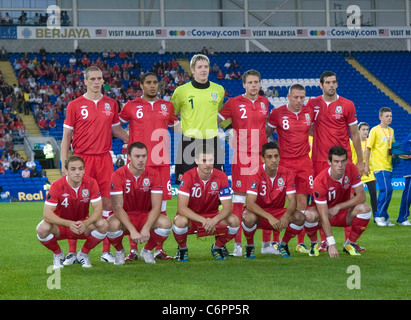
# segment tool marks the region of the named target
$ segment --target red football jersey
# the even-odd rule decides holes
[[[285,167],[279,166],[275,178],[270,178],[266,173],[264,164],[259,169],[257,175],[250,177],[248,185],[247,193],[257,195],[256,205],[257,204],[263,209],[284,208],[286,201],[286,194],[296,193],[294,178],[294,174]]]
[[[225,104],[223,108],[219,111],[218,115],[223,121],[231,117],[232,124],[234,131],[234,136],[233,147],[236,152],[246,152],[247,154],[256,153],[260,153],[262,145],[267,142],[266,134],[265,133],[267,117],[269,112],[269,102],[267,98],[260,96],[254,101],[247,99],[242,95],[229,99]]]
[[[112,141],[111,126],[120,125],[120,121],[118,115],[118,106],[117,101],[104,95],[97,103],[92,100],[86,99],[83,95],[67,104],[67,116],[64,122],[64,127],[73,130],[73,139],[72,144],[75,154],[102,154],[110,151],[112,147]]]
[[[310,128],[313,121],[313,113],[312,109],[304,105],[299,113],[294,113],[288,109],[287,104],[271,111],[268,122],[268,126],[277,130],[278,141],[281,158],[293,158],[305,156],[310,153],[310,147],[308,137]]]
[[[84,175],[79,188],[76,190],[68,184],[66,175],[52,183],[48,192],[45,203],[51,206],[56,206],[55,214],[64,219],[75,221],[84,220],[89,216],[89,209],[90,203],[101,200],[101,198],[98,185],[95,179]]]
[[[160,99],[154,102],[150,102],[146,101],[141,98],[138,98],[126,103],[119,115],[122,122],[129,122],[129,145],[134,142],[138,141],[144,143],[148,148],[147,166],[158,165],[170,165],[169,148],[169,136],[168,127],[172,127],[178,122],[178,118],[174,115],[174,108],[171,102]]]
[[[231,192],[229,186],[228,178],[225,173],[217,169],[213,169],[211,177],[206,181],[201,180],[198,174],[198,168],[196,167],[184,173],[178,190],[178,194],[190,197],[188,205],[189,208],[198,214],[205,214],[218,213],[218,208],[220,204],[220,200],[224,200],[231,199]]]
[[[348,159],[351,159],[351,151],[349,139],[349,126],[357,124],[357,119],[356,110],[353,102],[345,98],[338,96],[337,100],[327,105],[321,96],[309,100],[307,104],[314,112],[314,127],[312,153],[312,161],[327,161],[330,148],[337,145],[344,147],[348,153]]]
[[[162,193],[163,189],[160,177],[158,173],[148,168],[147,167],[139,177],[135,177],[129,170],[129,165],[125,165],[114,172],[111,178],[110,195],[116,195],[123,194],[123,209],[129,214],[148,213],[152,208],[151,197],[151,193]]]
[[[341,180],[334,180],[330,175],[330,168],[324,170],[314,179],[313,188],[314,199],[316,203],[327,204],[329,208],[331,208],[338,204],[349,200],[351,195],[351,188],[355,188],[363,184],[361,180],[358,169],[355,165],[351,163],[347,163],[344,175]]]

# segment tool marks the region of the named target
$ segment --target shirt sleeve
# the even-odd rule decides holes
[[[58,205],[58,196],[60,193],[55,183],[51,184],[51,185],[47,194],[45,204],[49,205],[54,207]]]
[[[63,126],[68,129],[73,130],[74,130],[75,120],[76,120],[75,109],[75,104],[72,102],[70,102],[67,107],[66,118]]]
[[[222,109],[218,112],[218,117],[223,121],[232,117],[232,111],[231,107],[232,103],[232,99],[229,99],[224,105]]]
[[[188,173],[187,172],[183,174],[182,180],[180,183],[178,191],[178,195],[183,194],[181,195],[188,196],[189,198],[191,190],[192,180]]]
[[[349,126],[356,125],[358,121],[357,122],[357,117],[356,110],[355,106],[353,102],[350,102],[347,115],[347,124],[348,122]]]
[[[110,190],[110,195],[119,195],[123,194],[124,183],[123,182],[121,178],[117,172],[114,172],[111,177]]]
[[[91,203],[96,202],[101,200],[101,196],[100,192],[99,187],[96,180],[94,178],[92,181],[91,190],[91,194],[90,201]]]
[[[320,179],[315,179],[313,184],[313,188],[314,200],[316,203],[323,204],[327,204],[327,190],[323,185]]]
[[[260,182],[257,176],[250,176],[247,183],[247,192],[245,193],[249,194],[258,195],[258,190]]]
[[[112,123],[112,127],[115,126],[120,125],[121,123],[119,117],[119,108],[118,104],[116,100],[114,100],[114,104],[113,106],[114,110],[114,114]]]
[[[131,118],[129,112],[131,102],[127,102],[124,106],[122,110],[120,111],[119,115],[119,119],[123,122],[129,122]]]
[[[267,125],[270,127],[275,129],[277,125],[276,119],[277,117],[277,113],[276,109],[273,109],[270,114],[268,120]]]
[[[222,178],[222,184],[220,190],[219,196],[220,200],[231,200],[231,191],[229,187],[228,176],[227,178],[226,176]]]
[[[180,112],[181,106],[180,98],[179,93],[180,92],[179,87],[177,87],[172,96],[170,100],[170,101],[173,105],[175,114],[177,115]]]
[[[151,189],[151,193],[163,193],[163,188],[161,179],[160,174],[156,173],[158,172],[153,172],[152,177],[153,182],[152,183]]]

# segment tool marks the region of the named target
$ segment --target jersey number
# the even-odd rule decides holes
[[[242,111],[241,119],[247,119],[246,110],[245,108],[240,108],[241,113]]]
[[[67,208],[69,204],[68,202],[68,198],[66,198],[62,201],[61,205],[64,206],[66,207],[64,208]]]
[[[331,190],[333,191],[329,191],[328,194],[328,201],[330,202],[334,199],[336,198],[336,194],[335,190]]]
[[[192,188],[191,197],[193,197],[200,198],[202,194],[201,192],[201,188],[199,187],[194,187]]]
[[[80,114],[81,112],[81,116],[84,118],[82,119],[86,119],[88,116],[88,110],[86,109],[81,109]]]

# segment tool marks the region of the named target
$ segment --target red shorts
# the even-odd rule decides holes
[[[344,210],[340,210],[333,218],[329,220],[331,225],[332,226],[343,227],[347,227],[347,220],[346,222],[348,212],[352,209],[342,209]]]
[[[257,155],[253,163],[253,161],[243,164],[240,160],[242,159],[237,159],[232,165],[231,170],[232,184],[232,190],[235,192],[239,192],[246,193],[247,189],[247,185],[250,175],[254,175],[257,174],[260,165],[262,164],[260,155]],[[249,166],[256,164],[252,168]]]
[[[274,209],[268,208],[262,208],[277,219],[279,220],[285,213],[287,209],[285,208],[272,208]],[[260,217],[260,221],[258,224],[258,229],[269,230],[273,230],[272,226],[270,224],[267,219]]]
[[[85,162],[85,174],[90,177],[94,178],[97,182],[99,186],[101,197],[110,197],[110,184],[111,176],[114,171],[112,158],[110,153],[109,153],[98,155],[87,155],[75,154],[82,158]]]
[[[68,239],[86,239],[87,237],[84,233],[79,235],[72,232],[69,227],[59,226],[61,225],[55,225],[58,227],[60,235],[61,236],[57,237],[57,240]]]
[[[134,213],[128,213],[128,216],[131,222],[139,233],[144,226],[147,220],[149,213],[150,212],[141,212],[143,213],[138,213],[132,214]],[[130,234],[128,230],[126,228],[124,231],[124,235],[128,235]]]
[[[202,223],[189,220],[188,233],[189,234],[194,234],[196,231],[198,234],[198,236],[210,236],[214,235],[217,236],[222,234],[226,234],[227,230],[226,227],[222,227],[219,221],[216,226],[216,232],[213,234],[206,234],[203,227],[202,228]],[[215,217],[218,213],[208,213],[204,214],[200,215],[206,218],[211,218]],[[222,229],[223,230],[225,231],[223,233]],[[175,215],[178,215],[178,211],[177,214]]]
[[[280,158],[280,165],[289,169],[295,174],[295,178],[296,194],[304,194],[308,195],[312,194],[313,176],[313,168],[312,163],[310,158],[307,154],[306,156],[297,158]]]
[[[169,165],[165,166],[150,166],[150,168],[156,171],[160,175],[163,188],[163,196],[162,200],[171,200],[172,198],[171,182],[170,167]]]

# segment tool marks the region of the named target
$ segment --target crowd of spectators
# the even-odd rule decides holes
[[[49,18],[49,13],[37,12],[31,11],[28,13],[23,10],[19,16],[17,12],[13,11],[11,13],[7,12],[0,12],[0,25],[25,25],[42,26],[46,26]],[[60,26],[71,26],[71,21],[67,11],[62,10],[64,11],[60,11]]]

